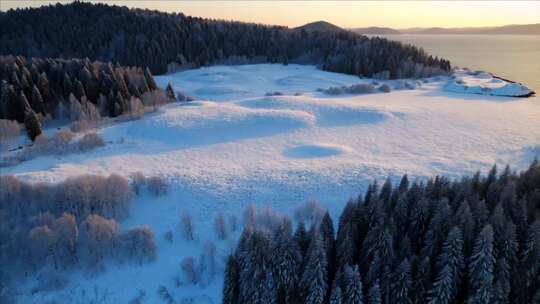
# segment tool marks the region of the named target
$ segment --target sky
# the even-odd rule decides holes
[[[422,27],[453,27],[494,26],[510,24],[517,24],[540,23],[540,1],[170,1],[159,1],[125,0],[123,1],[93,1],[132,7],[147,8],[170,12],[181,12],[188,15],[219,19],[233,20],[269,24],[283,25],[292,27],[319,20],[324,20],[345,28],[372,26],[381,26],[397,28]],[[47,4],[66,1],[36,1],[14,0],[0,0],[0,10],[5,11],[12,8],[25,7],[36,7]]]

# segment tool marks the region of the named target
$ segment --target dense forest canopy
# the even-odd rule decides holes
[[[158,89],[151,72],[147,69],[114,65],[109,62],[91,61],[87,59],[74,59],[28,58],[21,56],[0,56],[0,119],[13,120],[20,122],[26,122],[29,118],[40,115],[73,120],[89,119],[94,120],[102,116],[114,117],[131,112],[143,106],[143,101],[147,104],[155,102],[159,99],[168,99],[164,92]],[[168,100],[174,98],[174,94],[170,92]]]
[[[495,166],[485,178],[478,174],[453,181],[443,177],[435,177],[426,183],[410,182],[406,174],[396,187],[388,180],[380,187],[373,183],[364,196],[348,202],[340,215],[335,237],[333,223],[328,213],[312,221],[311,229],[307,230],[302,221],[294,233],[291,221],[285,217],[278,217],[269,224],[246,225],[235,252],[228,259],[223,289],[223,303],[329,303],[333,304],[388,303],[434,303],[540,303],[540,164],[536,159],[528,169],[518,174],[512,172],[507,168],[499,174]]]
[[[37,8],[11,10],[0,14],[0,55],[22,55],[30,57],[88,58],[95,60],[118,62],[122,65],[129,66],[149,67],[153,73],[164,73],[171,69],[197,67],[216,63],[267,62],[292,62],[316,64],[327,70],[357,75],[395,78],[406,77],[418,77],[444,73],[450,70],[450,63],[446,60],[435,58],[425,53],[422,49],[381,38],[370,38],[348,31],[309,31],[284,27],[205,19],[177,14],[170,14],[154,11],[80,2],[65,5],[59,4]]]

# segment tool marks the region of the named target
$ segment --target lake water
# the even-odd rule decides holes
[[[428,53],[449,59],[453,66],[467,67],[473,70],[484,70],[508,79],[525,84],[540,93],[540,36],[500,35],[422,35],[404,34],[402,35],[385,35],[389,39],[396,40],[408,43],[424,48]]]

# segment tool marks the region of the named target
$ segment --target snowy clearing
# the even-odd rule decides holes
[[[214,219],[218,211],[241,218],[242,210],[251,203],[290,214],[301,204],[313,198],[337,216],[349,197],[358,195],[373,179],[394,178],[405,173],[418,178],[441,174],[453,177],[488,169],[494,163],[501,165],[511,164],[515,170],[523,168],[540,152],[540,97],[518,98],[465,94],[448,91],[452,79],[445,77],[430,78],[414,89],[395,90],[389,93],[329,96],[316,91],[321,88],[373,82],[359,77],[321,71],[312,66],[263,64],[239,66],[216,66],[156,77],[159,85],[164,88],[170,81],[174,89],[196,97],[198,101],[187,104],[171,104],[140,120],[124,122],[101,129],[99,133],[110,144],[82,154],[39,157],[9,168],[2,168],[2,174],[12,174],[30,181],[57,181],[80,174],[118,174],[126,176],[139,171],[148,176],[157,175],[165,177],[171,185],[167,195],[156,198],[145,195],[136,198],[129,218],[121,222],[123,229],[148,223],[157,236],[158,260],[142,266],[110,265],[105,273],[89,275],[81,271],[71,272],[66,288],[57,292],[29,293],[36,282],[29,279],[21,288],[20,303],[41,303],[61,298],[63,302],[82,303],[105,296],[105,303],[125,303],[137,296],[139,290],[144,291],[144,302],[158,302],[157,286],[166,286],[175,299],[193,299],[194,303],[220,303],[222,279],[219,274],[224,264],[222,259],[233,247],[240,228],[223,241],[218,241],[213,230]],[[180,272],[180,260],[187,256],[198,257],[207,240],[215,241],[218,249],[218,275],[206,283],[176,286],[174,279]],[[196,241],[181,241],[180,214],[186,209],[194,216]],[[466,83],[496,81],[468,75]],[[168,243],[162,236],[170,229],[174,234],[174,243]],[[404,81],[387,81],[393,89]],[[265,96],[270,92],[282,92],[277,96]]]

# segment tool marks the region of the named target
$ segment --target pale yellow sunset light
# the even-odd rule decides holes
[[[397,28],[422,27],[453,27],[494,26],[510,24],[517,24],[540,23],[540,2],[536,1],[225,1],[92,1],[134,7],[154,9],[170,12],[180,12],[189,15],[219,19],[233,20],[290,26],[298,26],[312,21],[323,20],[345,27],[381,26]],[[59,1],[21,1],[1,0],[1,7],[3,11],[13,8],[30,6],[35,7]]]

